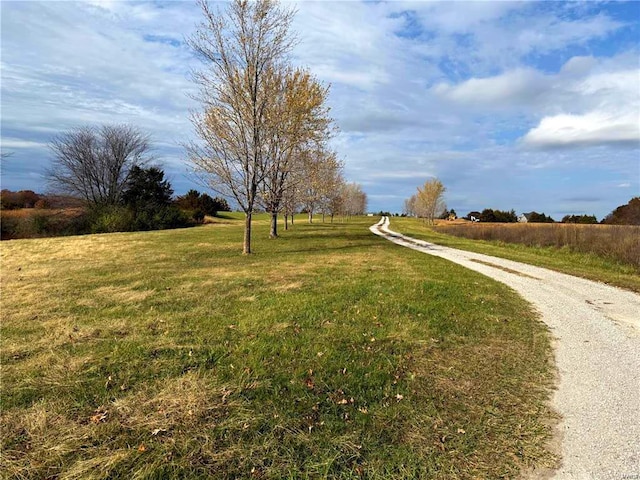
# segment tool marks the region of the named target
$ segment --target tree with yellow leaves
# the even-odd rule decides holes
[[[270,130],[280,97],[274,94],[274,89],[287,67],[286,56],[295,41],[290,29],[294,11],[281,8],[274,0],[235,0],[226,6],[224,11],[213,11],[207,0],[199,0],[204,19],[188,43],[206,65],[202,70],[194,73],[193,78],[199,88],[198,100],[203,104],[203,110],[192,114],[192,121],[200,142],[191,142],[186,147],[194,173],[213,190],[228,198],[233,198],[246,214],[243,253],[251,254],[251,229],[252,217],[260,186],[268,172]]]

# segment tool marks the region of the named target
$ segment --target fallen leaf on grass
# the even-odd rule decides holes
[[[95,413],[90,418],[90,422],[94,424],[97,424],[106,422],[108,415],[108,411],[99,409],[95,411]]]

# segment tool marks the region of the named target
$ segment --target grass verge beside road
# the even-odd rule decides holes
[[[636,266],[616,261],[591,253],[584,253],[572,251],[568,248],[546,247],[537,247],[499,241],[473,240],[442,233],[441,228],[426,225],[420,220],[413,218],[390,217],[390,228],[400,233],[444,246],[495,256],[530,264],[589,279],[602,282],[640,293],[640,271]],[[520,227],[529,227],[535,229],[537,225],[521,225]],[[587,229],[591,226],[580,226]]]
[[[255,224],[255,256],[239,255],[243,226],[229,217],[227,223],[177,230],[2,242],[1,407],[1,470],[6,478],[429,478],[515,478],[523,468],[553,465],[554,457],[544,449],[550,415],[546,405],[552,374],[549,335],[525,301],[503,285],[447,261],[398,247],[369,233],[370,217],[345,223],[307,225],[300,221],[279,240],[267,240],[268,226],[265,218]]]

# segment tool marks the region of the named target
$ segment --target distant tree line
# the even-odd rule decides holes
[[[566,215],[562,218],[561,223],[585,224],[596,224],[598,223],[597,219],[595,215],[586,215]]]
[[[640,197],[633,197],[627,204],[619,206],[606,216],[599,223],[595,215],[588,215],[584,214],[576,215],[566,215],[562,218],[561,223],[590,224],[635,225],[640,225]],[[482,211],[470,211],[464,218],[468,220],[476,219],[476,221],[485,222],[508,223],[513,223],[518,221],[518,217],[513,209],[509,211],[505,211],[489,209],[485,209]],[[553,218],[544,214],[533,211],[529,213],[525,214],[528,223],[556,223]]]
[[[23,190],[15,192],[5,189],[0,192],[0,208],[10,210],[10,209],[31,208],[46,208],[50,205],[45,197],[30,190]]]
[[[517,222],[518,220],[515,210],[505,211],[494,209],[486,208],[482,212],[476,211],[472,211],[467,214],[464,218],[468,220],[472,220],[472,217],[481,222],[513,223]]]
[[[539,213],[534,211],[529,213],[527,217],[527,221],[530,223],[555,223],[555,221],[552,217],[548,216],[543,213]]]

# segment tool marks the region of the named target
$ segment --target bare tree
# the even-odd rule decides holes
[[[206,65],[205,69],[194,73],[193,78],[199,87],[198,98],[204,106],[203,111],[192,115],[192,122],[202,143],[187,145],[188,154],[195,171],[210,188],[226,197],[234,198],[246,215],[243,249],[243,253],[251,254],[251,222],[259,187],[266,174],[265,162],[267,157],[266,131],[268,127],[268,117],[277,98],[273,96],[273,86],[285,63],[286,56],[295,41],[289,29],[295,12],[281,9],[274,0],[235,0],[222,12],[213,12],[206,0],[199,1],[205,19],[188,43]]]
[[[323,203],[322,208],[330,217],[331,222],[333,224],[334,216],[338,214],[343,213],[345,204],[345,190],[346,184],[341,171],[338,170],[334,173],[333,188],[327,191]]]
[[[85,126],[68,131],[54,138],[49,146],[53,154],[52,164],[47,173],[48,182],[53,190],[80,197],[92,206],[107,206],[119,203],[131,170],[135,166],[141,166],[151,160],[151,148],[149,138],[134,127],[127,125],[105,125],[97,128]]]
[[[301,180],[299,190],[301,204],[308,213],[308,219],[309,223],[313,223],[313,215],[317,210],[321,208],[329,192],[336,187],[335,181],[342,167],[341,163],[337,158],[335,152],[327,149],[325,145],[317,145],[313,150],[305,151],[301,157]]]
[[[407,215],[408,216],[416,216],[416,211],[417,195],[415,194],[410,197],[410,198],[405,200],[404,203],[403,213]]]
[[[360,215],[364,214],[367,208],[367,198],[366,194],[362,189],[361,185],[354,183],[347,183],[343,189],[343,213],[349,217],[353,215]]]

